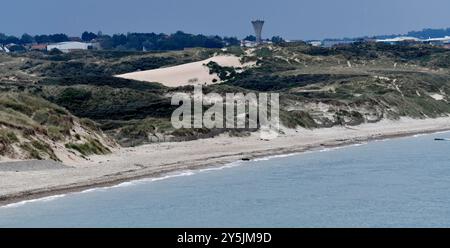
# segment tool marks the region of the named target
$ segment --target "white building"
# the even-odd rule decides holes
[[[444,45],[445,44],[449,44],[450,42],[450,36],[444,36],[446,37],[438,38],[431,38],[424,40],[423,41],[423,42],[431,44],[435,44],[439,45],[440,44]]]
[[[397,37],[389,39],[377,39],[376,42],[392,44],[394,44],[402,42],[421,42],[422,40],[415,37],[407,37],[403,36],[401,37]]]
[[[319,47],[323,45],[322,41],[310,41],[307,43],[315,47]]]
[[[4,47],[0,45],[0,52],[4,52],[9,53],[10,52],[8,48],[6,47]]]
[[[378,42],[379,42],[391,44],[396,44],[402,42],[419,42],[427,44],[440,45],[450,44],[450,36],[444,36],[446,37],[437,38],[421,39],[414,37],[397,37],[390,39],[379,39],[375,41]]]
[[[57,49],[65,53],[66,53],[77,50],[86,50],[94,48],[92,43],[74,42],[70,41],[72,42],[63,42],[55,44],[51,44],[47,46],[47,51],[50,51],[54,49]]]
[[[254,47],[258,46],[258,43],[253,41],[243,40],[241,42],[241,47]]]

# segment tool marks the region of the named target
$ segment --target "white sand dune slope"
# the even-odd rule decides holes
[[[202,61],[194,62],[171,67],[129,73],[120,75],[116,75],[116,77],[141,81],[152,82],[157,82],[169,87],[175,87],[188,85],[209,84],[218,83],[221,81],[216,74],[209,74],[209,68],[205,65],[211,61],[213,61],[222,66],[240,68],[244,68],[253,65],[254,63],[241,64],[239,57],[228,55],[219,55]]]

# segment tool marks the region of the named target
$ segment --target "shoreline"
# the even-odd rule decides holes
[[[250,152],[240,151],[221,155],[212,153],[204,158],[198,159],[183,160],[172,163],[159,163],[156,160],[156,165],[151,165],[147,166],[134,164],[140,168],[130,169],[132,163],[124,154],[133,155],[129,152],[144,151],[148,152],[152,148],[158,147],[158,145],[149,145],[141,147],[125,149],[123,154],[118,154],[116,159],[107,160],[111,157],[105,156],[100,156],[93,158],[93,161],[76,169],[67,171],[73,173],[77,172],[94,164],[100,164],[107,163],[118,164],[119,167],[109,173],[97,175],[84,175],[79,173],[87,178],[73,183],[65,183],[65,180],[53,182],[48,182],[50,186],[40,187],[38,185],[34,188],[22,190],[22,188],[13,184],[7,186],[15,186],[10,194],[6,193],[0,194],[0,207],[21,202],[40,199],[49,197],[82,192],[91,189],[111,187],[127,182],[145,179],[150,179],[165,176],[171,173],[212,168],[218,168],[225,165],[245,159],[253,160],[275,156],[299,153],[321,149],[334,148],[374,141],[412,136],[422,134],[430,134],[450,131],[450,118],[445,117],[444,126],[397,131],[389,131],[380,129],[373,133],[364,134],[364,132],[358,132],[357,127],[350,128],[348,132],[355,131],[357,135],[350,136],[344,132],[346,128],[340,127],[342,134],[342,138],[328,137],[327,141],[316,140],[320,142],[305,141],[293,144],[271,148],[270,145],[265,149],[261,149]],[[17,173],[30,176],[29,181],[25,178],[23,183],[29,187],[29,183],[34,179],[47,173],[45,171],[35,172],[23,172]],[[198,140],[190,142],[182,142],[180,145],[172,144],[177,147],[217,141],[218,137],[208,140]],[[302,137],[302,135],[286,135],[286,140]],[[151,159],[153,158],[149,155],[138,159]],[[48,173],[57,175],[61,172],[53,171]],[[159,147],[167,145],[170,149],[171,142],[169,145],[162,143]],[[233,140],[233,138],[223,138],[223,140]],[[331,128],[326,131],[333,131],[337,128]],[[12,179],[16,176],[11,173],[6,175],[11,175]],[[131,163],[126,166],[119,163]],[[20,175],[18,175],[16,180],[20,180]],[[4,185],[0,181],[0,188]],[[251,138],[239,138],[239,140],[246,139]],[[0,173],[1,178],[5,173]]]

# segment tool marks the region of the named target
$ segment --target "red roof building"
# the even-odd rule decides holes
[[[47,50],[47,45],[45,44],[35,44],[31,46],[30,49],[32,50],[36,50],[40,51],[43,50]]]

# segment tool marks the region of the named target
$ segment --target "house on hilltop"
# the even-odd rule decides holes
[[[83,50],[88,50],[93,49],[93,44],[91,43],[86,43],[74,41],[70,41],[68,42],[62,42],[60,43],[47,45],[47,51],[52,51],[50,50],[56,49],[61,51],[64,53],[68,53],[72,51]]]
[[[43,51],[47,50],[47,45],[45,44],[34,44],[30,46],[30,50],[35,51]]]
[[[0,52],[4,52],[9,53],[10,52],[8,48],[1,45],[0,46]]]

